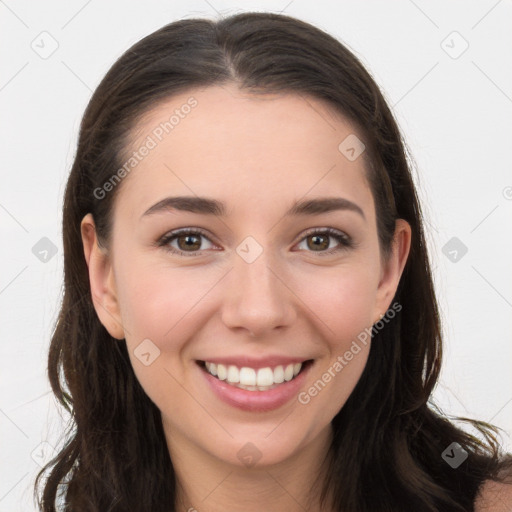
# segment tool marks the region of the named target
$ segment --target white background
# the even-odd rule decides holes
[[[503,445],[512,451],[512,345],[512,250],[512,166],[512,69],[510,65],[512,6],[510,0],[460,1],[265,1],[230,2],[221,0],[121,2],[89,0],[35,2],[0,0],[0,59],[1,159],[0,220],[2,239],[0,287],[1,332],[0,459],[0,512],[33,511],[32,482],[40,466],[35,462],[41,441],[57,447],[62,425],[46,375],[47,349],[60,304],[63,270],[61,222],[63,190],[73,159],[79,122],[92,92],[115,60],[134,43],[165,24],[182,18],[203,17],[214,18],[244,10],[283,12],[311,23],[340,39],[361,59],[383,90],[394,111],[417,165],[416,182],[424,205],[432,262],[444,321],[445,355],[442,377],[434,397],[445,413],[490,421],[504,429]],[[47,237],[57,246],[57,254],[44,264],[31,251],[40,238]],[[469,251],[455,263],[442,253],[442,248],[454,236],[466,245]],[[55,52],[44,60],[30,45],[51,47],[46,31],[59,43]],[[470,45],[464,53],[453,59],[464,47],[464,40]],[[42,452],[46,458],[52,453],[47,445]]]

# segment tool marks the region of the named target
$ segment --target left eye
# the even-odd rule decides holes
[[[206,235],[206,234],[198,230],[187,229],[185,230],[171,232],[163,236],[157,243],[159,246],[172,253],[187,256],[194,256],[200,249],[202,237],[212,243]],[[334,239],[338,242],[338,246],[325,250],[314,250],[310,252],[316,252],[320,255],[332,254],[332,253],[353,247],[354,243],[350,237],[342,232],[329,228],[323,230],[317,229],[306,233],[301,240],[301,243],[306,242],[307,248],[326,249],[330,246],[330,238]],[[171,244],[177,241],[178,247]],[[312,243],[307,242],[310,238]]]
[[[322,230],[318,230],[307,233],[302,239],[306,244],[308,248],[315,247],[315,248],[326,249],[329,247],[330,243],[329,239],[335,239],[339,245],[329,249],[330,250],[320,251],[315,250],[311,252],[319,252],[319,255],[327,255],[346,249],[353,247],[353,240],[347,235],[334,229],[329,228]],[[307,239],[312,239],[310,244]]]

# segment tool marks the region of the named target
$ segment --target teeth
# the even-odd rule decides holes
[[[274,382],[274,375],[272,369],[268,367],[259,370],[258,369],[256,385],[261,387],[262,386],[270,386],[275,383]]]
[[[236,383],[240,382],[240,378],[239,371],[237,367],[232,365],[228,367],[226,380],[229,382]]]
[[[276,383],[280,383],[284,382],[284,371],[283,366],[279,366],[274,369],[274,382]]]
[[[206,362],[205,364],[207,369],[212,375],[217,376],[217,365],[213,363]]]
[[[246,386],[255,386],[256,384],[257,375],[255,370],[251,368],[246,367],[242,367],[239,372],[239,380],[240,384],[242,384]]]
[[[221,380],[225,380],[231,384],[238,384],[238,387],[252,391],[259,390],[265,390],[273,388],[277,384],[292,380],[300,371],[302,367],[302,363],[289,364],[285,367],[279,365],[273,369],[269,367],[261,368],[257,370],[247,367],[239,368],[233,365],[227,365],[205,362],[205,366],[208,372]]]
[[[227,370],[225,366],[223,365],[217,365],[217,377],[221,380],[226,380],[227,376]]]

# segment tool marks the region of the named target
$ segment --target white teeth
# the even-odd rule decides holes
[[[207,369],[212,375],[217,376],[217,365],[213,363],[206,362],[205,365]]]
[[[284,370],[283,366],[280,365],[274,369],[274,382],[276,383],[280,383],[284,382]]]
[[[275,383],[274,382],[274,377],[272,369],[268,367],[260,369],[259,369],[257,373],[257,380],[256,382],[257,386],[270,386]]]
[[[256,384],[256,372],[254,369],[246,367],[242,367],[239,372],[240,378],[240,384],[247,386],[255,386]]]
[[[218,364],[216,369],[217,371],[217,377],[221,380],[226,380],[227,374],[227,370],[225,366],[220,364]]]
[[[240,382],[240,376],[238,368],[236,366],[230,365],[228,368],[226,381],[233,383],[237,383]]]
[[[302,367],[302,363],[289,364],[285,367],[279,365],[273,369],[269,367],[261,368],[257,370],[247,367],[239,368],[233,365],[227,365],[205,362],[205,366],[208,372],[214,376],[216,376],[221,380],[225,380],[231,384],[238,384],[238,387],[251,390],[264,390],[272,388],[277,384],[292,380],[300,371]]]

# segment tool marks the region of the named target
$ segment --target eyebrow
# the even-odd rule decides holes
[[[163,199],[152,206],[142,214],[141,218],[151,215],[168,211],[172,209],[200,214],[214,215],[222,217],[226,215],[226,208],[225,204],[217,200],[205,197],[191,196],[179,196],[175,197],[168,197]],[[297,201],[291,207],[284,216],[310,215],[318,215],[335,211],[344,210],[356,212],[366,220],[363,210],[355,203],[347,199],[339,197],[325,197],[307,200]]]

